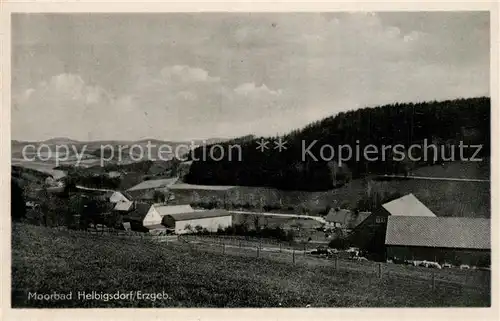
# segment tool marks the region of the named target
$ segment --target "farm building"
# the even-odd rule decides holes
[[[114,203],[125,202],[134,200],[133,199],[133,197],[127,193],[122,191],[114,191],[116,192],[112,192],[109,196],[109,202]]]
[[[163,221],[163,225],[174,230],[176,234],[182,234],[189,233],[198,229],[205,229],[211,232],[215,232],[220,228],[222,229],[232,225],[232,214],[224,210],[209,210],[207,211],[199,211],[187,213],[171,214],[164,216]]]
[[[202,211],[196,211],[188,205],[172,205],[137,203],[133,211],[124,216],[124,222],[130,222],[131,228],[135,230],[153,233],[169,230],[179,234],[186,233],[196,229],[198,226],[209,231],[217,231],[218,228],[224,228],[232,225],[232,217],[230,213],[222,210]]]
[[[151,206],[151,207],[147,215],[144,219],[144,225],[146,226],[148,225],[161,224],[164,216],[169,215],[180,214],[185,213],[194,212],[194,209],[189,205],[169,205],[155,204]]]
[[[473,266],[482,266],[489,265],[491,249],[490,242],[490,220],[482,218],[448,217],[390,216],[388,220],[385,241],[387,257],[390,258],[433,261],[442,263],[446,262],[457,265],[466,264]]]
[[[133,210],[134,206],[134,202],[130,201],[120,201],[122,202],[117,202],[113,209],[115,211],[125,213],[130,211]]]
[[[328,226],[344,229],[349,232],[350,231],[360,224],[367,218],[371,215],[371,212],[355,212],[345,209],[340,209],[331,209],[325,218]]]
[[[391,216],[406,217],[420,217],[431,218],[437,216],[412,194],[409,194],[402,197],[384,204],[376,210],[358,225],[350,234],[350,241],[355,245],[359,247],[381,256],[385,256],[385,240],[387,221],[387,217]]]
[[[145,230],[145,228],[157,226],[157,227],[162,224],[162,220],[165,215],[179,214],[180,213],[191,212],[195,211],[188,205],[182,205],[172,206],[168,205],[158,204],[137,203],[132,211],[128,214],[124,215],[123,220],[131,223],[132,229],[139,230]]]

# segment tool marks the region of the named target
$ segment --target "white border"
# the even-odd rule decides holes
[[[449,1],[435,2],[429,1],[409,2],[405,1],[391,2],[300,2],[286,3],[282,1],[268,2],[259,1],[249,2],[236,1],[230,2],[149,2],[109,1],[105,3],[98,1],[12,1],[0,4],[2,17],[1,34],[1,50],[2,62],[0,71],[2,76],[1,88],[2,104],[0,119],[0,141],[1,177],[0,192],[1,224],[0,231],[2,239],[1,254],[2,267],[1,318],[7,320],[31,320],[104,319],[137,320],[168,318],[174,320],[248,320],[261,319],[300,320],[307,319],[320,320],[345,319],[356,320],[399,320],[404,319],[427,320],[500,320],[499,306],[498,267],[498,217],[500,201],[498,184],[499,170],[498,139],[499,115],[499,49],[499,35],[498,2],[468,2],[456,3]],[[10,39],[10,13],[15,12],[140,12],[248,12],[290,12],[363,11],[479,11],[480,9],[490,11],[491,39],[491,74],[492,130],[491,168],[492,224],[492,307],[488,309],[468,308],[459,309],[445,308],[428,309],[386,308],[371,309],[367,308],[297,309],[53,309],[10,309],[10,208]]]

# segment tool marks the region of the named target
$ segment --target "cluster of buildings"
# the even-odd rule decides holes
[[[352,245],[365,250],[382,259],[446,262],[450,264],[489,265],[491,252],[490,237],[490,219],[462,217],[438,217],[412,194],[409,194],[384,204],[373,212],[361,212],[342,209],[331,209],[325,218],[327,228],[341,229]],[[221,209],[207,210],[195,210],[189,205],[172,205],[168,204],[175,198],[171,191],[176,189],[176,178],[144,181],[126,191],[115,191],[106,196],[108,201],[113,204],[113,211],[120,213],[127,228],[155,234],[166,232],[178,234],[200,231],[214,232],[232,225],[232,216],[230,212]],[[164,199],[158,200],[159,194]],[[183,188],[181,183],[179,188]]]
[[[490,237],[490,219],[462,217],[438,217],[411,193],[402,197],[384,204],[374,212],[355,212],[339,209],[332,209],[325,218],[329,225],[345,230],[351,243],[356,246],[377,254],[382,258],[397,260],[404,260],[444,262],[457,265],[464,264],[474,266],[489,265],[491,252]]]
[[[195,210],[189,205],[171,205],[167,202],[173,199],[173,194],[169,193],[169,188],[176,182],[176,178],[170,178],[166,179],[161,179],[144,181],[126,191],[116,191],[107,193],[106,198],[109,202],[113,204],[113,211],[120,214],[122,216],[124,228],[139,231],[155,234],[164,233],[173,233],[177,234],[190,233],[197,231],[203,231],[214,232],[232,225],[232,215],[228,211],[222,210]],[[164,199],[158,201],[158,197]]]

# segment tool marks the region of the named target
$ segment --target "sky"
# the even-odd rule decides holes
[[[99,140],[108,139],[131,140],[149,138],[168,140],[181,140],[236,137],[251,134],[260,136],[283,134],[317,120],[348,110],[397,102],[411,102],[483,96],[489,96],[490,25],[488,12],[425,12],[359,13],[236,13],[82,14],[12,14],[12,105],[11,120],[12,140],[43,140],[55,137],[66,137],[79,140]]]

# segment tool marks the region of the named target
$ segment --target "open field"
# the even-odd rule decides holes
[[[173,190],[177,203],[191,203],[216,201],[221,204],[226,204],[230,206],[247,203],[254,207],[250,210],[261,211],[260,204],[280,206],[280,209],[272,209],[274,212],[317,215],[325,211],[326,206],[356,208],[359,200],[366,196],[367,187],[370,183],[371,189],[388,193],[398,192],[404,194],[412,193],[438,216],[490,217],[490,183],[486,182],[452,181],[405,179],[385,181],[369,181],[362,179],[356,179],[339,188],[321,192],[287,191],[269,188],[239,186],[230,190],[222,191],[197,190],[193,189]],[[411,175],[424,176],[485,179],[489,179],[489,168],[486,162],[457,162],[414,169]],[[464,200],[456,203],[457,199]]]
[[[394,273],[382,278],[373,277],[372,269],[342,270],[319,264],[294,264],[276,259],[272,256],[258,258],[240,255],[229,255],[190,248],[182,244],[156,244],[144,241],[120,240],[98,236],[91,236],[82,232],[69,232],[22,224],[14,224],[12,246],[12,297],[13,307],[263,307],[303,307],[308,304],[314,307],[387,306],[488,306],[490,302],[489,291],[483,292],[460,286],[453,288],[437,285],[433,291],[428,282],[422,282],[411,276],[399,277]],[[64,292],[91,291],[115,293],[119,291],[166,292],[170,299],[153,301],[143,300],[100,301],[96,300],[46,301],[27,300],[28,291],[41,293]]]

